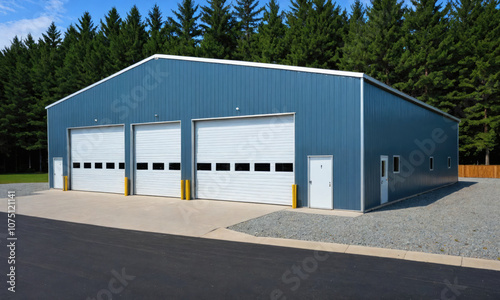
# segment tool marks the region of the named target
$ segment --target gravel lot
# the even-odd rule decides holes
[[[0,184],[0,198],[7,198],[8,196],[8,191],[15,191],[16,193],[16,197],[30,195],[38,191],[46,190],[49,189],[48,183],[17,183],[13,184]]]
[[[409,199],[357,217],[341,217],[294,212],[290,210],[280,211],[228,227],[230,229],[257,236],[271,237],[361,245],[423,252],[500,260],[500,179],[461,178],[458,183],[414,198]]]

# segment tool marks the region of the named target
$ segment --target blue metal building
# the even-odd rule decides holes
[[[49,181],[52,188],[179,197],[185,197],[292,205],[320,208],[365,211],[455,182],[458,178],[458,119],[383,84],[365,74],[269,64],[161,55],[155,55],[48,106]]]

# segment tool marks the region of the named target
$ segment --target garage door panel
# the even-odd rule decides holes
[[[135,148],[135,194],[146,195],[163,196],[180,197],[180,186],[181,174],[180,170],[169,170],[170,163],[180,164],[181,160],[181,144],[180,123],[175,123],[151,124],[134,125],[134,130],[135,134],[134,138]],[[148,170],[137,170],[137,163],[148,163]],[[163,164],[163,170],[153,170],[153,163],[158,163]]]
[[[286,205],[290,204],[290,199],[292,195],[293,174],[287,175],[281,175],[277,178],[271,175],[267,176],[231,176],[232,174],[228,174],[223,176],[206,174],[199,174],[197,179],[198,185],[198,198],[205,199],[216,199],[255,202],[261,202]],[[273,195],[272,198],[267,199],[268,195]]]
[[[249,118],[207,121],[197,122],[196,139],[198,145],[196,154],[198,161],[212,161],[220,159],[220,153],[225,153],[224,158],[229,160],[246,159],[251,161],[257,158],[266,161],[275,161],[278,159],[287,159],[293,162],[294,154],[294,137],[293,116],[284,116],[280,117]],[[277,118],[280,121],[274,121],[273,118]]]
[[[71,129],[71,189],[76,190],[103,192],[122,193],[124,190],[124,169],[119,169],[119,164],[124,162],[124,133],[123,126],[104,126],[106,127],[83,128]],[[101,164],[101,168],[96,168],[96,163]],[[113,163],[112,168],[107,166],[107,163]],[[86,168],[86,164],[90,164],[90,168]]]
[[[104,192],[119,193],[123,193],[124,189],[124,174],[123,170],[116,170],[113,172],[106,170],[100,174],[92,170],[82,170],[77,172],[73,172],[72,181],[72,190]],[[89,178],[92,178],[93,182],[89,183]]]
[[[196,163],[207,163],[211,165],[211,170],[197,170],[196,177],[196,196],[199,198],[268,203],[290,205],[292,197],[292,186],[294,182],[294,128],[293,115],[286,116],[242,118],[200,121],[196,122],[195,135],[195,147]],[[293,165],[289,172],[276,172],[275,163],[284,163]],[[230,171],[216,171],[216,163],[230,163]],[[268,164],[269,171],[255,171],[255,163]],[[249,171],[236,171],[236,164],[244,164],[249,163]]]

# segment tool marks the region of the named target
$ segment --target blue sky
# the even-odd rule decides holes
[[[15,35],[25,38],[29,32],[37,39],[45,32],[51,22],[55,22],[61,32],[64,32],[69,25],[76,23],[78,19],[85,11],[89,11],[94,19],[94,23],[98,24],[111,7],[116,6],[123,19],[126,14],[135,3],[138,7],[144,19],[151,7],[157,2],[164,15],[171,16],[171,10],[177,8],[177,0],[158,1],[142,0],[123,0],[119,1],[87,0],[83,1],[69,0],[0,0],[0,50],[9,45]],[[355,0],[338,0],[337,3],[343,8],[348,9]],[[278,0],[282,9],[288,9],[290,2],[289,0]],[[206,0],[194,1],[201,6],[206,4]],[[260,5],[266,4],[269,0],[261,0]],[[368,4],[369,0],[362,1]]]

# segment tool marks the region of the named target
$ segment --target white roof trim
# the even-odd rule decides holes
[[[460,123],[461,121],[460,119],[453,116],[438,109],[419,100],[406,94],[387,85],[365,74],[363,74],[363,78],[365,79],[371,83],[399,96],[409,101],[414,103],[419,106],[420,106],[437,113],[443,116]]]
[[[160,54],[156,54],[154,57],[166,59],[209,63],[231,65],[244,66],[262,68],[285,70],[311,73],[342,76],[359,78],[363,77],[363,73],[333,70],[303,67],[292,66],[275,64],[265,63],[249,62],[245,61],[229,60],[220,59],[202,58],[197,57],[177,56]]]
[[[45,107],[47,109],[94,87],[104,82],[122,74],[153,59],[166,59],[219,64],[232,65],[253,67],[283,70],[329,75],[343,76],[347,77],[364,78],[373,84],[391,92],[407,100],[458,122],[461,120],[442,111],[401,92],[388,86],[381,82],[363,73],[343,71],[291,66],[265,63],[261,63],[241,61],[217,59],[193,57],[168,55],[160,54],[155,54],[114,74],[95,83],[66,97],[51,104]]]

